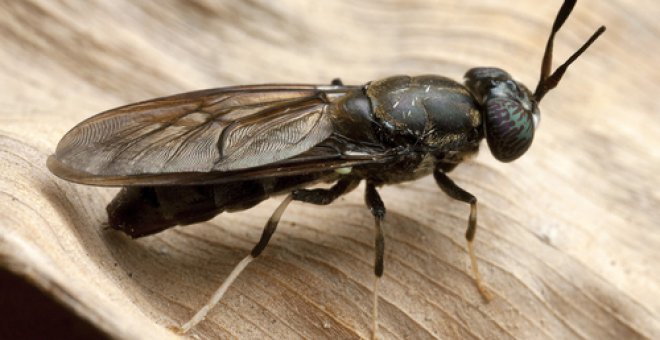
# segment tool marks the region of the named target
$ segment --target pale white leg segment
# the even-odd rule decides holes
[[[186,333],[200,322],[204,320],[209,312],[221,299],[231,285],[250,262],[260,255],[267,245],[278,224],[281,217],[286,208],[292,199],[292,195],[288,195],[280,204],[266,224],[260,240],[249,255],[240,261],[218,289],[214,293],[207,303],[187,322],[180,327],[172,327],[177,333]]]
[[[472,241],[468,241],[468,250],[470,258],[472,270],[474,277],[475,283],[480,293],[486,301],[490,301],[494,298],[490,292],[482,281],[478,267],[478,264]]]
[[[187,322],[179,328],[179,332],[184,333],[188,332],[193,327],[205,319],[209,311],[219,302],[230,286],[236,279],[242,271],[246,268],[248,264],[254,260],[253,255],[249,255],[239,262],[222,284],[214,293],[207,303]]]
[[[372,323],[372,340],[376,340],[377,338],[378,326],[378,295],[379,297],[378,290],[379,286],[380,276],[376,276],[375,279],[374,283],[373,302],[373,307],[372,314],[373,318]]]
[[[493,297],[489,290],[486,287],[482,280],[478,267],[478,263],[476,255],[474,248],[473,240],[468,239],[467,243],[468,251],[471,263],[471,266],[475,282],[476,285],[480,293],[486,301],[491,301]],[[470,216],[469,218],[470,228],[476,231],[476,225],[477,207],[476,202],[471,204]]]

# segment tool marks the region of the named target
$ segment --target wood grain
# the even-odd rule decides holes
[[[0,10],[0,264],[41,289],[112,337],[127,339],[166,339],[178,337],[164,327],[186,321],[253,245],[278,199],[245,212],[221,215],[210,222],[172,230],[136,241],[104,228],[105,206],[117,190],[74,185],[53,177],[44,166],[60,137],[77,122],[97,112],[127,103],[190,90],[239,84],[290,82],[327,83],[336,76],[353,85],[395,74],[443,74],[459,80],[470,66],[500,66],[530,86],[536,84],[544,42],[560,1],[490,1],[484,0],[402,1],[156,1],[30,1],[3,1]],[[628,339],[660,337],[660,147],[660,107],[656,95],[660,90],[658,2],[649,0],[580,1],[557,40],[555,61],[564,60],[602,23],[609,31],[569,71],[559,88],[546,96],[542,105],[543,120],[530,152],[512,164],[497,163],[485,148],[478,158],[454,171],[452,178],[480,199],[477,249],[483,277],[497,297],[489,305],[482,301],[471,280],[463,236],[469,208],[442,195],[429,178],[380,190],[387,206],[385,275],[381,285],[381,338],[543,339],[548,338]],[[357,338],[369,336],[372,285],[373,223],[358,190],[326,208],[292,203],[265,255],[248,268],[210,317],[190,334],[200,338]]]

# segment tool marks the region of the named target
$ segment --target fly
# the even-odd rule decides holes
[[[457,185],[446,174],[476,153],[484,137],[493,156],[503,162],[514,161],[529,149],[540,118],[539,103],[546,93],[556,86],[567,69],[606,29],[602,26],[563,64],[551,73],[553,38],[573,10],[576,0],[565,0],[556,17],[545,50],[538,84],[533,92],[499,68],[472,68],[466,74],[463,84],[442,76],[395,76],[357,86],[344,85],[338,78],[329,85],[301,85],[295,84],[239,86],[190,92],[128,105],[101,113],[80,123],[65,135],[48,161],[48,167],[57,176],[76,183],[104,186],[122,186],[121,190],[107,207],[108,225],[135,238],[150,235],[174,226],[193,224],[208,220],[223,212],[248,209],[272,196],[286,196],[267,222],[259,241],[249,254],[238,264],[205,306],[178,330],[184,333],[203,320],[245,267],[262,253],[274,232],[283,213],[292,200],[324,206],[356,188],[361,181],[366,181],[365,201],[375,220],[375,274],[373,332],[375,337],[377,326],[378,280],[383,274],[384,239],[381,224],[387,211],[376,189],[380,186],[408,181],[432,174],[441,190],[454,199],[470,204],[466,240],[476,287],[487,300],[492,297],[480,278],[473,243],[477,227],[477,198]],[[328,189],[308,189],[316,183],[333,183]]]

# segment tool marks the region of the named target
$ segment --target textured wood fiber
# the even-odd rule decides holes
[[[500,66],[531,87],[536,83],[545,39],[560,2],[464,0],[424,1],[170,1],[150,2],[118,1],[3,1],[0,8],[0,264],[36,285],[113,337],[129,339],[165,339],[177,337],[164,327],[187,320],[259,238],[261,228],[279,200],[272,200],[246,212],[222,215],[210,222],[172,230],[137,241],[103,228],[106,204],[117,190],[76,185],[55,178],[44,166],[60,137],[74,124],[96,112],[143,99],[198,89],[239,84],[285,82],[327,83],[336,76],[353,85],[395,74],[442,74],[458,79],[472,66]],[[477,251],[484,279],[497,297],[485,305],[472,283],[463,237],[469,208],[442,195],[429,178],[380,190],[387,206],[385,275],[381,285],[380,335],[384,338],[580,338],[617,339],[660,338],[660,191],[660,107],[656,95],[660,90],[658,2],[649,0],[581,1],[556,42],[556,62],[571,54],[601,23],[609,30],[568,73],[559,88],[549,94],[541,105],[543,120],[531,150],[512,165],[495,162],[484,143],[481,155],[451,173],[454,180],[480,199]],[[293,203],[263,257],[248,267],[218,307],[191,335],[206,338],[353,338],[369,336],[372,282],[373,222],[357,190],[327,208]]]

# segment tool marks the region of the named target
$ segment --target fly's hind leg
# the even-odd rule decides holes
[[[467,244],[473,273],[476,286],[483,297],[488,301],[492,300],[492,295],[482,282],[478,267],[476,255],[474,250],[473,241],[476,233],[477,225],[477,201],[476,197],[458,186],[444,173],[444,172],[440,165],[434,172],[434,177],[436,182],[443,192],[452,198],[470,204],[470,213],[468,221],[468,227],[466,233]]]
[[[349,178],[343,178],[330,188],[326,189],[301,189],[295,190],[285,198],[275,211],[266,224],[259,241],[252,250],[250,254],[240,261],[225,280],[208,301],[190,320],[180,327],[172,328],[179,333],[185,333],[197,324],[204,320],[209,311],[217,304],[230,286],[238,276],[247,266],[251,262],[263,252],[276,229],[282,215],[286,208],[292,200],[305,202],[320,205],[327,205],[342,195],[355,188],[360,180]]]
[[[249,255],[239,262],[222,284],[214,293],[207,303],[187,322],[180,327],[171,327],[178,333],[185,333],[200,322],[204,320],[208,313],[221,299],[227,290],[240,274],[247,266],[251,262],[262,253],[276,229],[282,215],[286,208],[293,198],[292,195],[288,195],[280,204],[269,219],[265,226],[260,239]]]
[[[344,194],[351,191],[359,184],[359,180],[347,177],[341,179],[331,187],[327,189],[320,188],[316,189],[300,189],[292,191],[292,200],[319,205],[328,205]]]

